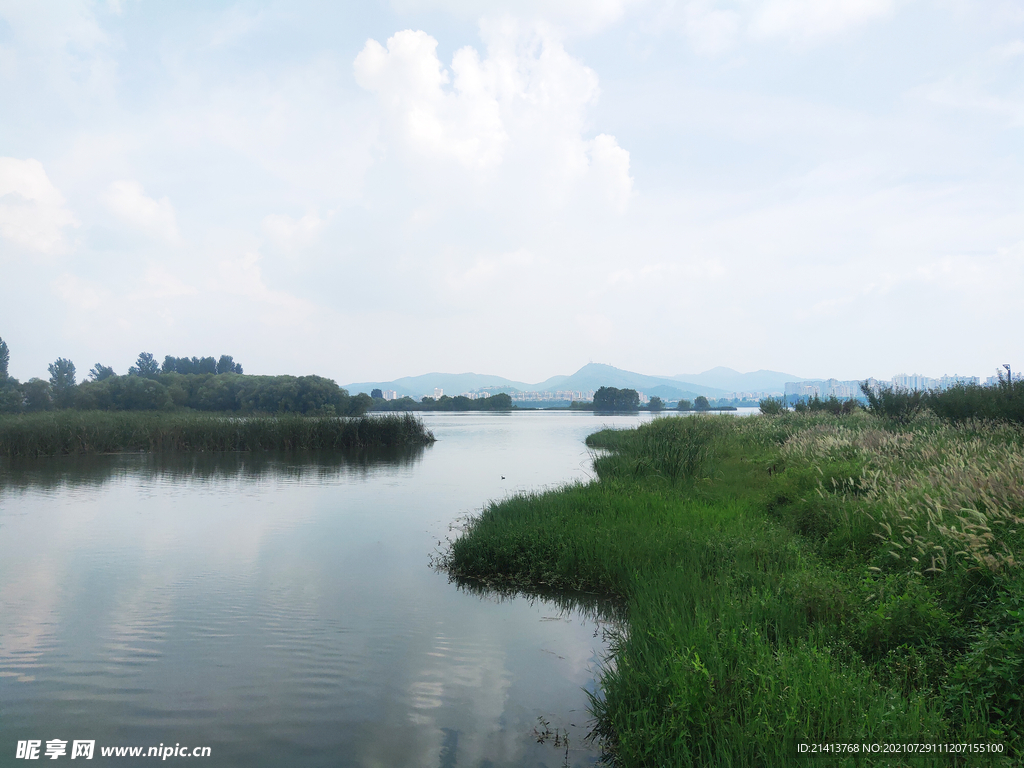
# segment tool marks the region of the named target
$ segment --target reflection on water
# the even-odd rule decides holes
[[[345,474],[367,474],[383,468],[412,466],[423,458],[425,446],[407,446],[399,448],[368,448],[343,451],[249,452],[228,452],[89,455],[31,459],[0,458],[0,493],[29,489],[52,490],[61,488],[99,486],[112,480],[132,474],[159,477],[172,481],[193,481],[235,479],[257,479],[266,476],[304,480],[329,481]]]
[[[526,599],[451,584],[428,563],[456,520],[507,494],[587,478],[590,456],[581,439],[599,427],[635,424],[638,417],[595,418],[589,414],[436,414],[425,420],[440,440],[426,449],[386,455],[130,455],[49,459],[0,465],[0,764],[7,764],[18,739],[95,739],[99,745],[210,745],[216,766],[435,766],[593,765],[600,749],[584,740],[590,729],[586,698],[607,648],[603,633],[612,610],[587,596],[548,595]],[[540,722],[560,741],[537,739]]]
[[[530,605],[538,604],[544,606],[547,611],[557,613],[563,616],[577,616],[592,622],[600,631],[619,631],[624,626],[625,616],[624,605],[610,597],[587,592],[556,590],[534,591],[525,592],[520,589],[488,584],[476,579],[450,575],[448,580],[458,589],[481,599],[501,604],[516,601],[524,601]]]

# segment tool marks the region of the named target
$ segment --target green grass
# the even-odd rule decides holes
[[[242,417],[187,413],[77,411],[55,411],[35,414],[0,416],[0,456],[25,457],[147,451],[234,451],[333,450],[355,448],[381,448],[430,444],[435,438],[419,419],[409,415],[391,415],[354,418],[316,417],[294,415]]]
[[[1012,558],[1021,545],[1013,520],[1024,514],[1024,475],[1014,475],[1022,454],[1015,431],[995,427],[953,428],[933,418],[898,427],[863,412],[838,417],[825,414],[663,419],[630,431],[597,433],[587,443],[606,452],[594,461],[599,481],[491,504],[450,547],[445,563],[453,576],[529,592],[559,588],[615,596],[627,616],[591,707],[610,757],[622,766],[789,766],[798,762],[797,743],[997,742],[1017,756],[1024,724],[1019,685],[1024,676],[1024,586]],[[939,531],[931,504],[954,501],[1005,520],[981,550],[954,555],[969,530]],[[813,765],[967,765],[951,755],[913,759],[830,755],[813,760]],[[948,548],[944,567],[932,571],[900,554],[918,546]],[[971,484],[993,471],[997,487]],[[998,758],[973,756],[969,764],[1000,764]]]

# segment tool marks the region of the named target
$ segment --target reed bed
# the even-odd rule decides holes
[[[430,444],[435,439],[419,418],[406,414],[352,418],[290,415],[241,417],[186,413],[76,411],[57,411],[44,413],[0,417],[0,455],[12,458],[105,453],[183,451],[276,451],[307,450],[324,451],[358,448],[384,448]]]
[[[1018,765],[1024,721],[1020,683],[1024,678],[1024,589],[1015,534],[1022,498],[1021,434],[1006,425],[951,426],[926,413],[904,425],[863,411],[840,415],[813,413],[737,418],[666,419],[630,431],[607,431],[591,436],[587,444],[608,451],[595,458],[598,481],[491,503],[450,546],[443,562],[453,576],[520,590],[562,588],[614,596],[628,619],[618,632],[591,707],[611,762],[624,766],[790,766],[799,761],[798,743],[966,743],[998,746],[998,750],[964,757],[949,754],[916,756],[913,766]],[[910,765],[905,756],[825,754],[813,760],[817,766]]]

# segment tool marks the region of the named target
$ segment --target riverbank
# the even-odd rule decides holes
[[[178,451],[254,451],[333,450],[360,448],[389,448],[431,444],[435,438],[419,418],[406,414],[351,418],[291,415],[271,416],[243,416],[189,413],[78,411],[69,410],[21,415],[0,416],[0,455],[10,458],[102,453]]]
[[[1024,435],[1007,426],[949,426],[925,415],[903,427],[857,412],[846,416],[798,414],[751,418],[707,417],[656,420],[633,431],[596,433],[587,444],[610,451],[595,462],[598,481],[546,493],[513,497],[488,507],[451,546],[445,562],[452,575],[522,590],[567,588],[616,596],[629,615],[592,707],[608,751],[624,766],[683,765],[790,766],[801,756],[799,744],[857,744],[857,755],[826,752],[815,765],[858,765],[864,744],[972,744],[969,758],[950,752],[915,758],[914,765],[1009,764],[1020,755],[1024,716],[1018,682],[1024,677],[1024,584],[1017,564],[1024,534]],[[866,765],[904,765],[905,757],[873,754]]]

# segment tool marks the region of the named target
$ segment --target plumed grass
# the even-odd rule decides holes
[[[353,418],[302,416],[298,415],[241,417],[188,413],[76,411],[57,411],[0,417],[0,455],[11,457],[33,457],[78,454],[175,451],[246,451],[333,450],[355,448],[380,448],[430,444],[435,438],[419,419],[410,415],[388,415]]]

